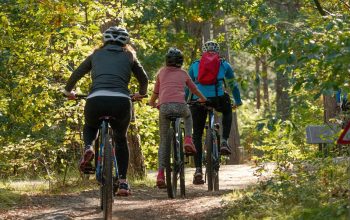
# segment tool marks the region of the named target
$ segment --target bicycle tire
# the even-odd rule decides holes
[[[100,209],[103,210],[103,196],[102,179],[102,169],[103,171],[101,164],[102,161],[100,160],[99,162],[99,157],[102,158],[101,150],[100,147],[101,147],[100,145],[102,142],[102,138],[100,134],[99,136],[95,142],[94,144],[95,154],[95,169],[96,174],[95,175],[96,179],[100,185]]]
[[[218,156],[216,161],[214,161],[214,170],[213,168],[214,174],[214,183],[213,181],[214,187],[214,191],[219,191],[219,176],[220,160],[220,154],[219,150],[220,142],[220,137],[216,132],[216,136],[217,140],[216,143],[216,147],[213,146],[213,148],[216,152],[217,157]]]
[[[179,143],[179,147],[178,149],[180,153],[179,173],[180,185],[180,191],[181,197],[185,197],[186,192],[185,185],[185,169],[184,156],[183,143],[183,139],[184,129],[180,127],[179,130],[178,137]]]
[[[219,191],[219,173],[220,172],[216,171],[214,173],[214,191]]]
[[[113,172],[112,150],[111,138],[109,134],[107,133],[104,138],[103,143],[104,143],[103,164],[103,170],[102,175],[103,173],[102,191],[103,209],[103,213],[104,219],[112,219],[112,214],[113,192],[113,176],[112,172]]]
[[[206,141],[205,139],[206,147],[206,174],[208,186],[208,191],[213,191],[214,173],[212,150],[213,150],[213,140],[212,129],[209,127],[206,132]]]
[[[166,177],[167,193],[169,198],[175,198],[176,196],[176,190],[174,192],[174,188],[176,189],[177,187],[177,181],[174,181],[174,173],[176,172],[174,168],[174,149],[175,142],[174,141],[174,129],[172,128],[170,128],[167,135],[166,150]]]

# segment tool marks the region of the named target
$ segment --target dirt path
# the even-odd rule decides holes
[[[235,189],[243,188],[249,185],[257,182],[257,178],[253,175],[254,169],[247,165],[227,165],[220,168],[220,191],[216,192],[207,192],[207,185],[195,186],[191,183],[192,179],[193,169],[187,169],[186,174],[186,192],[187,194],[185,199],[168,199],[166,190],[160,190],[156,188],[146,187],[140,187],[132,188],[132,196],[125,198],[118,198],[114,201],[113,210],[114,219],[209,219],[215,217],[219,217],[224,207],[223,200],[223,196]],[[99,190],[92,190],[75,194],[45,197],[43,196],[32,196],[28,198],[30,202],[23,207],[13,209],[4,213],[0,213],[0,219],[101,219],[102,214],[99,209]],[[155,178],[155,173],[150,175]]]

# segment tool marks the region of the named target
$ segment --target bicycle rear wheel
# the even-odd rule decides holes
[[[213,140],[212,129],[209,127],[206,132],[206,141],[205,139],[206,146],[206,174],[208,186],[208,191],[212,191],[213,189],[214,180],[214,176],[213,157]]]
[[[220,145],[220,140],[219,136],[216,135],[217,139],[215,145],[213,145],[213,158],[213,176],[214,180],[213,181],[214,186],[214,191],[218,191],[219,189],[219,177],[220,159],[220,155],[219,148],[218,148]]]
[[[176,155],[174,151],[176,146],[175,137],[175,132],[173,128],[170,128],[168,132],[167,138],[166,153],[167,162],[166,165],[166,181],[168,197],[170,198],[174,198],[176,197],[177,189],[177,170],[175,157]]]
[[[219,173],[220,172],[216,171],[214,173],[214,191],[219,191]]]
[[[181,197],[185,197],[185,190],[186,192],[185,185],[185,167],[184,156],[183,143],[183,139],[184,129],[180,127],[178,135],[179,144],[179,148],[178,148],[180,156],[179,167],[179,171],[180,187],[180,191]]]
[[[104,145],[103,160],[103,165],[102,176],[103,176],[101,188],[102,196],[102,203],[103,213],[104,219],[112,219],[112,214],[113,192],[113,173],[112,175],[113,168],[112,153],[112,149],[111,138],[109,134],[106,134],[103,141]]]

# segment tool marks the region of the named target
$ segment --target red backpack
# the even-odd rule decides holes
[[[220,58],[218,53],[209,52],[205,52],[204,54],[203,52],[201,59],[200,59],[198,75],[198,82],[204,85],[212,85],[217,83],[217,77],[219,72],[220,64]]]

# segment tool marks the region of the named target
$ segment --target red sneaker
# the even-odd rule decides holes
[[[156,183],[157,187],[160,189],[166,188],[165,178],[164,171],[165,170],[159,170],[158,173]]]
[[[80,171],[84,172],[85,169],[87,165],[89,165],[94,156],[94,152],[92,148],[87,148],[89,149],[86,149],[82,158],[80,162],[79,167]]]
[[[193,184],[196,185],[201,185],[205,183],[205,181],[203,179],[203,175],[202,171],[200,171],[196,170],[193,178]]]
[[[120,182],[118,188],[118,189],[116,193],[117,196],[127,196],[131,195],[131,191],[127,182]]]
[[[190,136],[186,136],[184,141],[184,145],[185,153],[188,154],[193,154],[197,153],[197,151],[192,141],[192,137]]]

